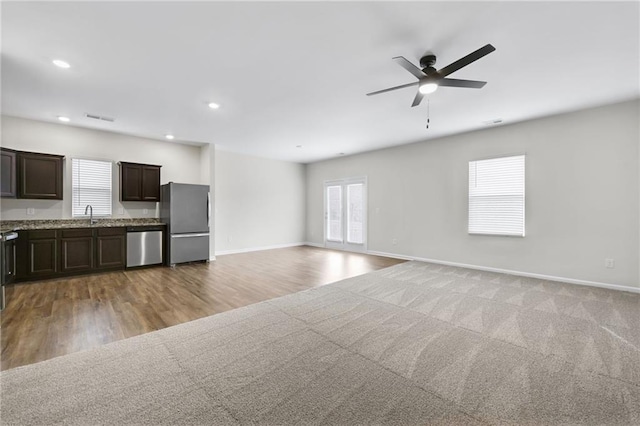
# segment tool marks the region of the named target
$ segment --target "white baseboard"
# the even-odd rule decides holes
[[[324,244],[310,242],[306,242],[302,245],[305,245],[313,247],[321,248],[325,248]]]
[[[640,293],[640,288],[607,283],[605,283],[562,277],[505,269],[489,267],[432,259],[375,251],[367,251],[367,254],[406,260],[412,260],[465,268],[490,272],[494,272],[553,281],[610,289],[635,293]]]
[[[214,258],[215,260],[215,256],[221,256],[231,254],[245,253],[250,252],[266,250],[284,248],[300,246],[307,245],[307,243],[303,242],[296,243],[290,243],[277,245],[257,247],[229,250],[220,251],[216,251]]]
[[[462,263],[404,255],[393,253],[366,250],[366,254],[381,256],[406,260],[412,260],[465,268],[490,272],[502,273],[519,276],[528,277],[547,280],[609,289],[636,293],[640,293],[640,288],[600,282],[591,281],[526,272],[514,270],[490,267]],[[324,244],[309,242],[301,242],[299,243],[293,243],[269,246],[248,248],[222,251],[216,251],[211,260],[215,260],[216,256],[220,256],[230,254],[244,253],[265,250],[301,246],[308,246],[320,248],[325,248]]]
[[[305,242],[304,245],[313,247],[326,249],[329,250],[335,250],[342,251],[350,253],[363,254],[368,254],[368,252],[365,247],[361,250],[349,250],[337,248],[325,245],[326,244],[320,243]]]

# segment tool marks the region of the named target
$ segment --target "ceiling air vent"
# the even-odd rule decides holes
[[[104,116],[100,116],[95,114],[85,113],[85,117],[98,120],[109,122],[114,122],[115,120],[116,119]]]
[[[502,123],[502,118],[496,118],[496,119],[485,121],[483,121],[483,124],[488,126],[495,125]]]

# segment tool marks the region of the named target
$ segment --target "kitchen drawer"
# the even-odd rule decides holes
[[[57,230],[30,230],[32,231],[28,231],[28,239],[55,239],[57,234]]]
[[[194,261],[209,260],[209,233],[203,234],[188,234],[172,235],[170,238],[170,242],[168,264],[173,265],[180,263]]]
[[[71,238],[88,237],[92,237],[93,235],[93,229],[85,228],[87,229],[65,229],[61,230],[62,236],[62,238]]]
[[[98,236],[109,236],[124,235],[126,232],[126,228],[122,227],[111,227],[109,228],[99,228],[98,231]]]

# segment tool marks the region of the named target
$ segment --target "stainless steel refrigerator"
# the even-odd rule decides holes
[[[161,204],[160,214],[161,220],[167,224],[167,251],[166,262],[170,266],[180,263],[196,261],[209,260],[209,231],[211,212],[211,207],[209,186],[205,185],[183,184],[171,182],[161,186]]]

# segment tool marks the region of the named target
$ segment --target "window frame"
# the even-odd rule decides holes
[[[71,161],[71,214],[72,218],[88,218],[90,214],[84,214],[87,205],[92,205],[93,211],[93,217],[112,217],[113,215],[114,201],[113,203],[114,185],[113,179],[114,177],[114,161],[107,159],[90,158],[82,157],[73,157]],[[77,196],[77,188],[82,188],[82,186],[75,186],[76,166],[76,161],[80,162],[87,161],[103,163],[109,165],[109,195],[108,212],[95,208],[97,203],[87,202],[80,206],[78,205],[77,211],[75,204]],[[98,189],[106,190],[106,186]]]
[[[323,234],[322,239],[324,247],[334,249],[361,253],[367,251],[368,239],[368,194],[369,188],[367,175],[337,179],[327,180],[323,182],[323,202],[324,206],[323,219]],[[347,209],[344,204],[346,202],[347,192],[346,188],[352,184],[363,184],[362,201],[363,206],[362,229],[363,234],[361,243],[352,243],[348,241],[348,237],[345,233],[347,228],[346,221]],[[328,213],[327,186],[340,186],[343,188],[342,193],[342,206],[341,210],[342,224],[342,234],[343,238],[340,242],[333,240],[327,240]]]
[[[527,177],[526,173],[527,167],[527,154],[526,153],[518,153],[481,158],[468,161],[468,171],[467,182],[468,186],[467,191],[467,205],[468,209],[467,214],[467,234],[473,236],[486,236],[509,237],[524,238],[526,234],[526,185]],[[472,211],[471,204],[472,197],[471,192],[471,164],[485,161],[516,158],[514,157],[522,157],[522,215],[522,227],[521,232],[515,233],[500,232],[494,229],[485,231],[472,231],[471,228]]]

